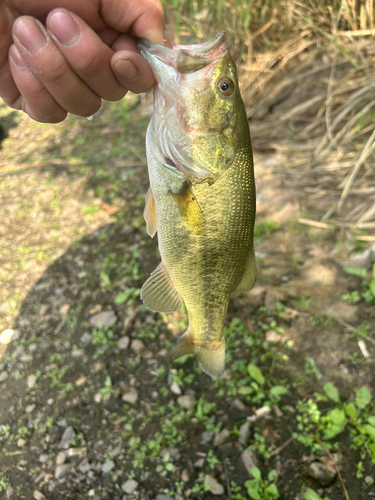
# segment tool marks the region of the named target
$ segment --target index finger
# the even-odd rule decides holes
[[[136,38],[144,38],[156,44],[164,45],[164,30],[165,28],[163,8],[159,0],[136,0],[123,2],[123,0],[103,0],[101,13],[105,21],[108,25],[122,33],[129,33]]]

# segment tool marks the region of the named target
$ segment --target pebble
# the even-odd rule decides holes
[[[134,339],[131,343],[131,348],[135,353],[139,353],[146,348],[142,340],[138,339]]]
[[[122,399],[123,401],[128,403],[133,404],[138,400],[138,393],[137,391],[133,391],[131,392],[127,392],[122,395]]]
[[[122,350],[124,350],[128,348],[130,342],[130,338],[128,336],[124,336],[120,338],[118,342],[118,348]]]
[[[102,465],[101,469],[103,473],[107,473],[111,471],[115,466],[115,465],[114,461],[110,460]]]
[[[25,412],[28,413],[28,414],[33,412],[36,407],[36,404],[30,404],[25,407]]]
[[[213,438],[214,434],[213,431],[207,430],[209,431],[204,431],[201,436],[201,440],[200,444],[206,444],[210,442]]]
[[[90,466],[89,462],[87,458],[84,458],[80,463],[78,466],[78,470],[79,469],[81,473],[86,474],[91,468],[91,464]]]
[[[65,428],[67,427],[67,420],[64,418],[60,419],[55,423],[60,427]]]
[[[111,326],[117,321],[117,318],[113,310],[107,310],[93,315],[89,320],[90,323],[93,327],[98,328],[110,327]]]
[[[24,362],[25,363],[31,362],[33,359],[32,355],[30,354],[25,353],[20,357],[20,361]]]
[[[88,377],[83,376],[79,377],[75,382],[75,385],[78,387],[86,383],[87,379],[87,378]]]
[[[3,382],[4,382],[8,379],[8,375],[9,376],[7,371],[4,371],[0,373],[0,383]]]
[[[90,333],[86,332],[80,337],[80,341],[84,344],[87,345],[91,343],[92,341],[92,335]]]
[[[95,491],[94,489],[90,489],[88,492],[88,496],[90,497],[94,497],[95,495]]]
[[[238,439],[239,443],[243,445],[244,446],[246,446],[249,438],[250,432],[251,423],[248,421],[245,422],[245,423],[241,425],[240,430],[239,428]]]
[[[210,492],[214,495],[222,495],[224,492],[224,487],[213,477],[209,475],[205,475],[204,484],[205,486],[209,486],[210,490]]]
[[[240,399],[236,398],[235,398],[232,403],[232,405],[236,408],[241,411],[244,411],[248,409],[248,408]]]
[[[230,431],[227,429],[225,428],[215,435],[213,442],[213,446],[216,447],[220,446],[221,445],[228,441],[230,437]]]
[[[367,476],[364,478],[364,482],[367,484],[373,483],[374,482],[374,478],[371,476]]]
[[[190,410],[194,408],[196,404],[196,399],[194,396],[190,395],[182,395],[177,398],[177,403],[178,401],[179,406],[187,410]]]
[[[60,465],[64,463],[66,460],[66,456],[65,452],[61,451],[57,454],[56,459],[56,465]]]
[[[188,482],[190,479],[188,472],[188,469],[183,469],[181,473],[181,480],[185,482]]]
[[[173,497],[168,496],[163,494],[158,494],[155,498],[154,500],[174,500]]]
[[[62,316],[66,316],[68,313],[70,308],[70,304],[66,303],[64,304],[60,307],[59,311]]]
[[[31,343],[30,345],[29,343],[28,349],[30,352],[34,352],[38,347],[39,346],[35,343]]]
[[[101,403],[102,399],[102,395],[101,393],[97,393],[93,396],[95,397],[93,398],[95,403]]]
[[[46,500],[46,498],[43,493],[42,493],[38,490],[34,490],[33,495],[34,499],[37,500]]]
[[[82,357],[84,354],[84,350],[82,349],[74,349],[71,353],[72,357],[77,358]]]
[[[26,442],[26,440],[22,438],[19,438],[17,441],[17,446],[20,448],[24,446],[25,446]]]
[[[194,468],[203,468],[205,463],[205,458],[201,457],[203,458],[200,458],[193,464]]]
[[[8,344],[11,340],[14,335],[15,330],[11,329],[4,329],[0,334],[0,343],[3,344]]]
[[[241,454],[241,460],[248,473],[251,478],[253,477],[251,470],[253,466],[258,466],[258,461],[256,456],[254,452],[249,449],[245,449]]]
[[[265,340],[268,342],[272,343],[276,343],[280,342],[281,338],[282,338],[280,334],[279,334],[273,330],[270,330],[265,333]]]
[[[59,448],[67,449],[72,441],[75,439],[76,435],[74,429],[70,426],[65,429],[60,442],[59,444]]]
[[[171,385],[170,384],[170,389],[173,394],[177,395],[181,395],[182,393],[182,391],[180,387],[176,381],[173,381]]]
[[[44,463],[46,463],[47,462],[49,457],[48,454],[41,454],[39,457],[39,462]]]
[[[55,478],[58,479],[62,478],[67,474],[70,469],[70,465],[68,464],[60,464],[62,465],[58,465],[55,470]]]
[[[323,486],[328,486],[332,481],[335,478],[336,474],[328,469],[325,465],[320,462],[314,462],[309,465],[308,472],[309,476],[314,478]]]
[[[137,488],[139,483],[133,479],[129,479],[124,483],[123,483],[121,487],[123,491],[127,494],[132,494]]]

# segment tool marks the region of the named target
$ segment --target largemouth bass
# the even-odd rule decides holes
[[[168,312],[179,310],[184,300],[189,318],[189,326],[170,351],[170,358],[175,359],[190,352],[196,355],[203,370],[213,377],[222,376],[225,366],[225,346],[223,326],[231,293],[236,290],[247,291],[253,287],[256,277],[256,269],[253,245],[253,230],[255,215],[255,190],[250,132],[244,105],[240,95],[236,66],[227,48],[225,32],[220,32],[214,40],[196,45],[177,45],[170,49],[144,40],[139,42],[140,52],[150,64],[157,82],[154,88],[154,112],[147,131],[146,146],[150,183],[144,215],[150,237],[158,233],[158,242],[162,261],[143,286],[141,292],[142,301],[153,311]]]

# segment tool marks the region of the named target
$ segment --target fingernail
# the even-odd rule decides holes
[[[25,69],[28,67],[27,64],[20,53],[17,47],[13,44],[10,48],[9,51],[9,55],[12,60],[16,66],[20,69]]]
[[[33,18],[26,17],[20,19],[15,22],[14,29],[14,33],[19,42],[24,46],[27,51],[31,52],[35,52],[47,43],[47,37],[44,31],[41,23]]]
[[[48,27],[51,32],[54,36],[62,45],[66,46],[70,46],[74,44],[78,39],[80,35],[80,31],[79,27],[72,17],[65,12],[61,11],[55,11],[48,17]]]
[[[115,70],[121,78],[125,80],[130,81],[134,80],[138,76],[138,72],[137,69],[131,60],[127,59],[119,59],[114,65]]]

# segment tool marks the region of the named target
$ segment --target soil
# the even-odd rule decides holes
[[[23,499],[178,499],[249,498],[243,484],[251,478],[243,452],[249,448],[264,477],[274,468],[278,474],[275,481],[282,500],[301,499],[304,486],[331,500],[363,500],[375,497],[374,466],[360,447],[355,448],[348,429],[333,439],[336,469],[324,484],[309,474],[309,465],[331,459],[326,449],[315,451],[298,441],[298,402],[306,402],[328,382],[336,384],[342,401],[352,401],[356,390],[365,385],[375,398],[375,319],[373,302],[366,302],[361,295],[367,289],[361,278],[345,273],[345,267],[360,267],[370,272],[375,256],[375,248],[355,241],[343,229],[321,229],[298,222],[326,212],[328,201],[290,188],[280,166],[286,157],[274,150],[266,151],[255,148],[258,211],[255,243],[258,268],[257,284],[250,293],[233,293],[226,321],[228,356],[224,378],[214,381],[202,372],[193,358],[172,365],[165,360],[166,351],[187,326],[184,311],[166,316],[150,312],[139,300],[139,289],[159,261],[157,241],[148,237],[142,215],[148,184],[144,142],[151,104],[131,97],[115,104],[106,104],[92,121],[71,117],[59,125],[42,125],[0,105],[0,120],[4,138],[0,155],[0,280],[0,332],[6,330],[0,352],[0,498]],[[254,393],[245,392],[250,385],[247,364],[257,364],[268,382]],[[289,392],[275,401],[260,393],[282,384]],[[335,406],[327,399],[320,404],[322,415]],[[341,297],[358,291],[358,300],[350,304]],[[239,430],[248,421],[248,432],[241,440]],[[363,462],[363,477],[358,477],[358,461]],[[215,482],[210,491],[208,475]],[[250,123],[254,129],[261,120]]]

